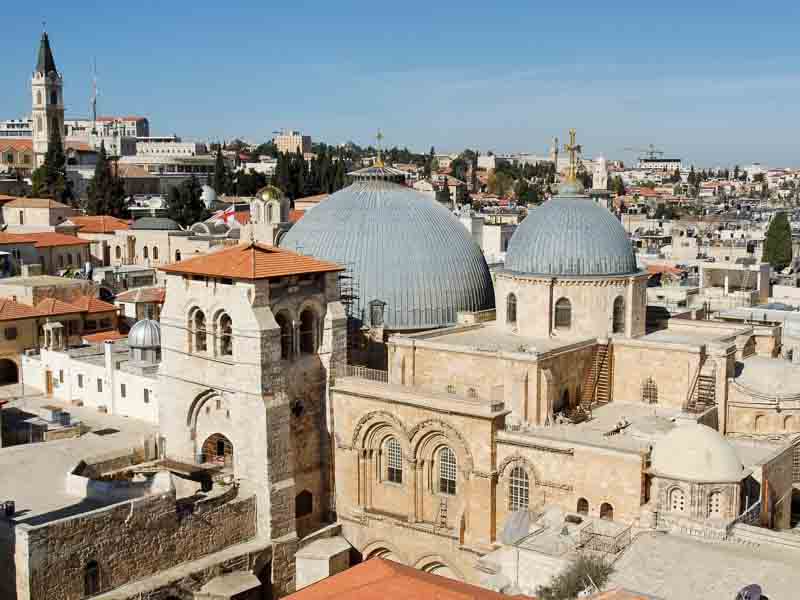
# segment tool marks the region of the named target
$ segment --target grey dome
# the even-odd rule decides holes
[[[178,231],[182,228],[174,220],[164,217],[141,217],[133,222],[129,229],[134,230],[155,230]]]
[[[507,270],[521,273],[557,276],[600,276],[632,274],[638,271],[635,256],[628,236],[618,219],[607,210],[589,198],[576,193],[572,195],[559,195],[532,210],[516,230],[509,244],[505,264]]]
[[[130,348],[145,349],[160,349],[161,345],[161,335],[159,323],[153,320],[144,319],[136,322],[129,332],[128,337],[128,344]]]
[[[733,446],[717,431],[705,425],[694,423],[676,427],[656,443],[652,451],[651,469],[655,474],[681,480],[719,482],[737,482],[742,480],[747,474]]]
[[[463,226],[447,209],[426,195],[381,177],[362,177],[356,172],[357,182],[331,195],[297,222],[280,241],[281,247],[344,265],[354,278],[356,299],[353,306],[353,315],[369,324],[369,304],[371,300],[385,301],[384,322],[386,327],[393,330],[434,328],[455,323],[457,311],[474,311],[492,308],[494,304],[493,286],[488,267],[480,250]]]

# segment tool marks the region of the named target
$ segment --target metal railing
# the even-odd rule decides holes
[[[628,527],[619,533],[614,535],[602,533],[596,530],[594,524],[590,524],[580,531],[580,543],[583,548],[593,551],[609,554],[617,554],[626,548],[631,542],[631,527]]]
[[[373,369],[357,365],[344,364],[336,368],[335,372],[335,376],[347,377],[351,377],[384,383],[388,383],[388,371]]]

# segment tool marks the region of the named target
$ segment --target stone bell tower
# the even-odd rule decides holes
[[[49,146],[49,142],[54,130],[57,130],[63,139],[64,131],[63,79],[56,68],[47,33],[43,32],[39,48],[37,64],[31,80],[32,98],[33,140],[34,165],[37,169],[44,161]]]

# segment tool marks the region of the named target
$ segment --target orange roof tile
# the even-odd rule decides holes
[[[35,307],[43,316],[47,314],[49,316],[71,314],[82,312],[77,307],[73,305],[54,298],[48,298],[39,302]]]
[[[13,208],[70,208],[69,206],[51,199],[45,198],[35,198],[19,197],[5,205],[8,207]]]
[[[118,294],[115,299],[116,302],[135,303],[141,303],[146,302],[163,304],[165,300],[166,291],[164,287],[158,286],[150,286],[132,289]]]
[[[273,246],[251,242],[224,249],[160,267],[165,272],[205,276],[253,280],[302,274],[343,271],[344,268],[334,263],[320,260]]]
[[[289,215],[289,221],[294,223],[300,220],[304,215],[306,211],[305,210],[301,210],[291,209]]]
[[[32,139],[28,138],[23,138],[21,139],[12,139],[0,140],[0,150],[7,150],[11,149],[17,151],[32,151],[33,147]]]
[[[383,600],[387,598],[400,598],[407,600],[509,600],[509,596],[448,578],[428,573],[397,563],[379,558],[373,558],[331,577],[324,579],[288,596],[292,600],[347,600]]]
[[[115,330],[112,330],[85,335],[81,336],[85,342],[90,344],[101,343],[105,341],[114,341],[127,338],[127,335]]]
[[[36,248],[42,248],[63,246],[90,245],[89,241],[81,239],[75,236],[53,232],[39,232],[41,233],[21,234],[24,237],[34,239]]]
[[[0,321],[5,321],[40,317],[42,313],[30,305],[20,303],[13,299],[9,298],[0,298]]]
[[[85,312],[90,314],[95,313],[108,312],[117,310],[117,307],[113,304],[106,302],[95,297],[84,296],[71,303],[73,306],[81,312]]]
[[[29,235],[23,234],[17,234],[2,232],[0,232],[0,245],[35,244],[37,240]]]
[[[78,226],[80,233],[110,233],[120,230],[127,230],[130,224],[124,220],[109,216],[101,215],[103,216],[93,216],[71,217],[69,220]]]

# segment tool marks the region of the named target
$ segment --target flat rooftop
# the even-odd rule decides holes
[[[16,384],[0,387],[0,400],[9,400],[6,408],[14,407],[37,415],[40,408],[49,405],[61,406],[70,413],[73,421],[80,421],[101,435],[90,432],[78,438],[13,446],[0,448],[0,471],[3,475],[2,500],[14,500],[16,504],[15,522],[37,524],[70,516],[111,504],[88,500],[68,494],[65,485],[66,475],[82,460],[109,457],[119,454],[128,454],[132,448],[141,446],[144,439],[157,434],[157,426],[139,420],[100,413],[96,409],[55,403],[52,398],[37,394],[19,398],[20,386]]]
[[[78,279],[48,275],[36,275],[32,276],[19,276],[0,279],[0,286],[7,285],[12,285],[28,287],[65,286],[70,286],[85,285],[92,282],[82,279]]]
[[[712,543],[672,534],[647,533],[635,537],[631,545],[616,562],[609,585],[616,585],[665,598],[702,598],[706,600],[733,600],[740,589],[749,584],[757,583],[762,586],[764,596],[772,600],[789,600],[797,597],[800,586],[800,553],[787,547],[777,549],[762,545],[757,548],[729,542]]]

